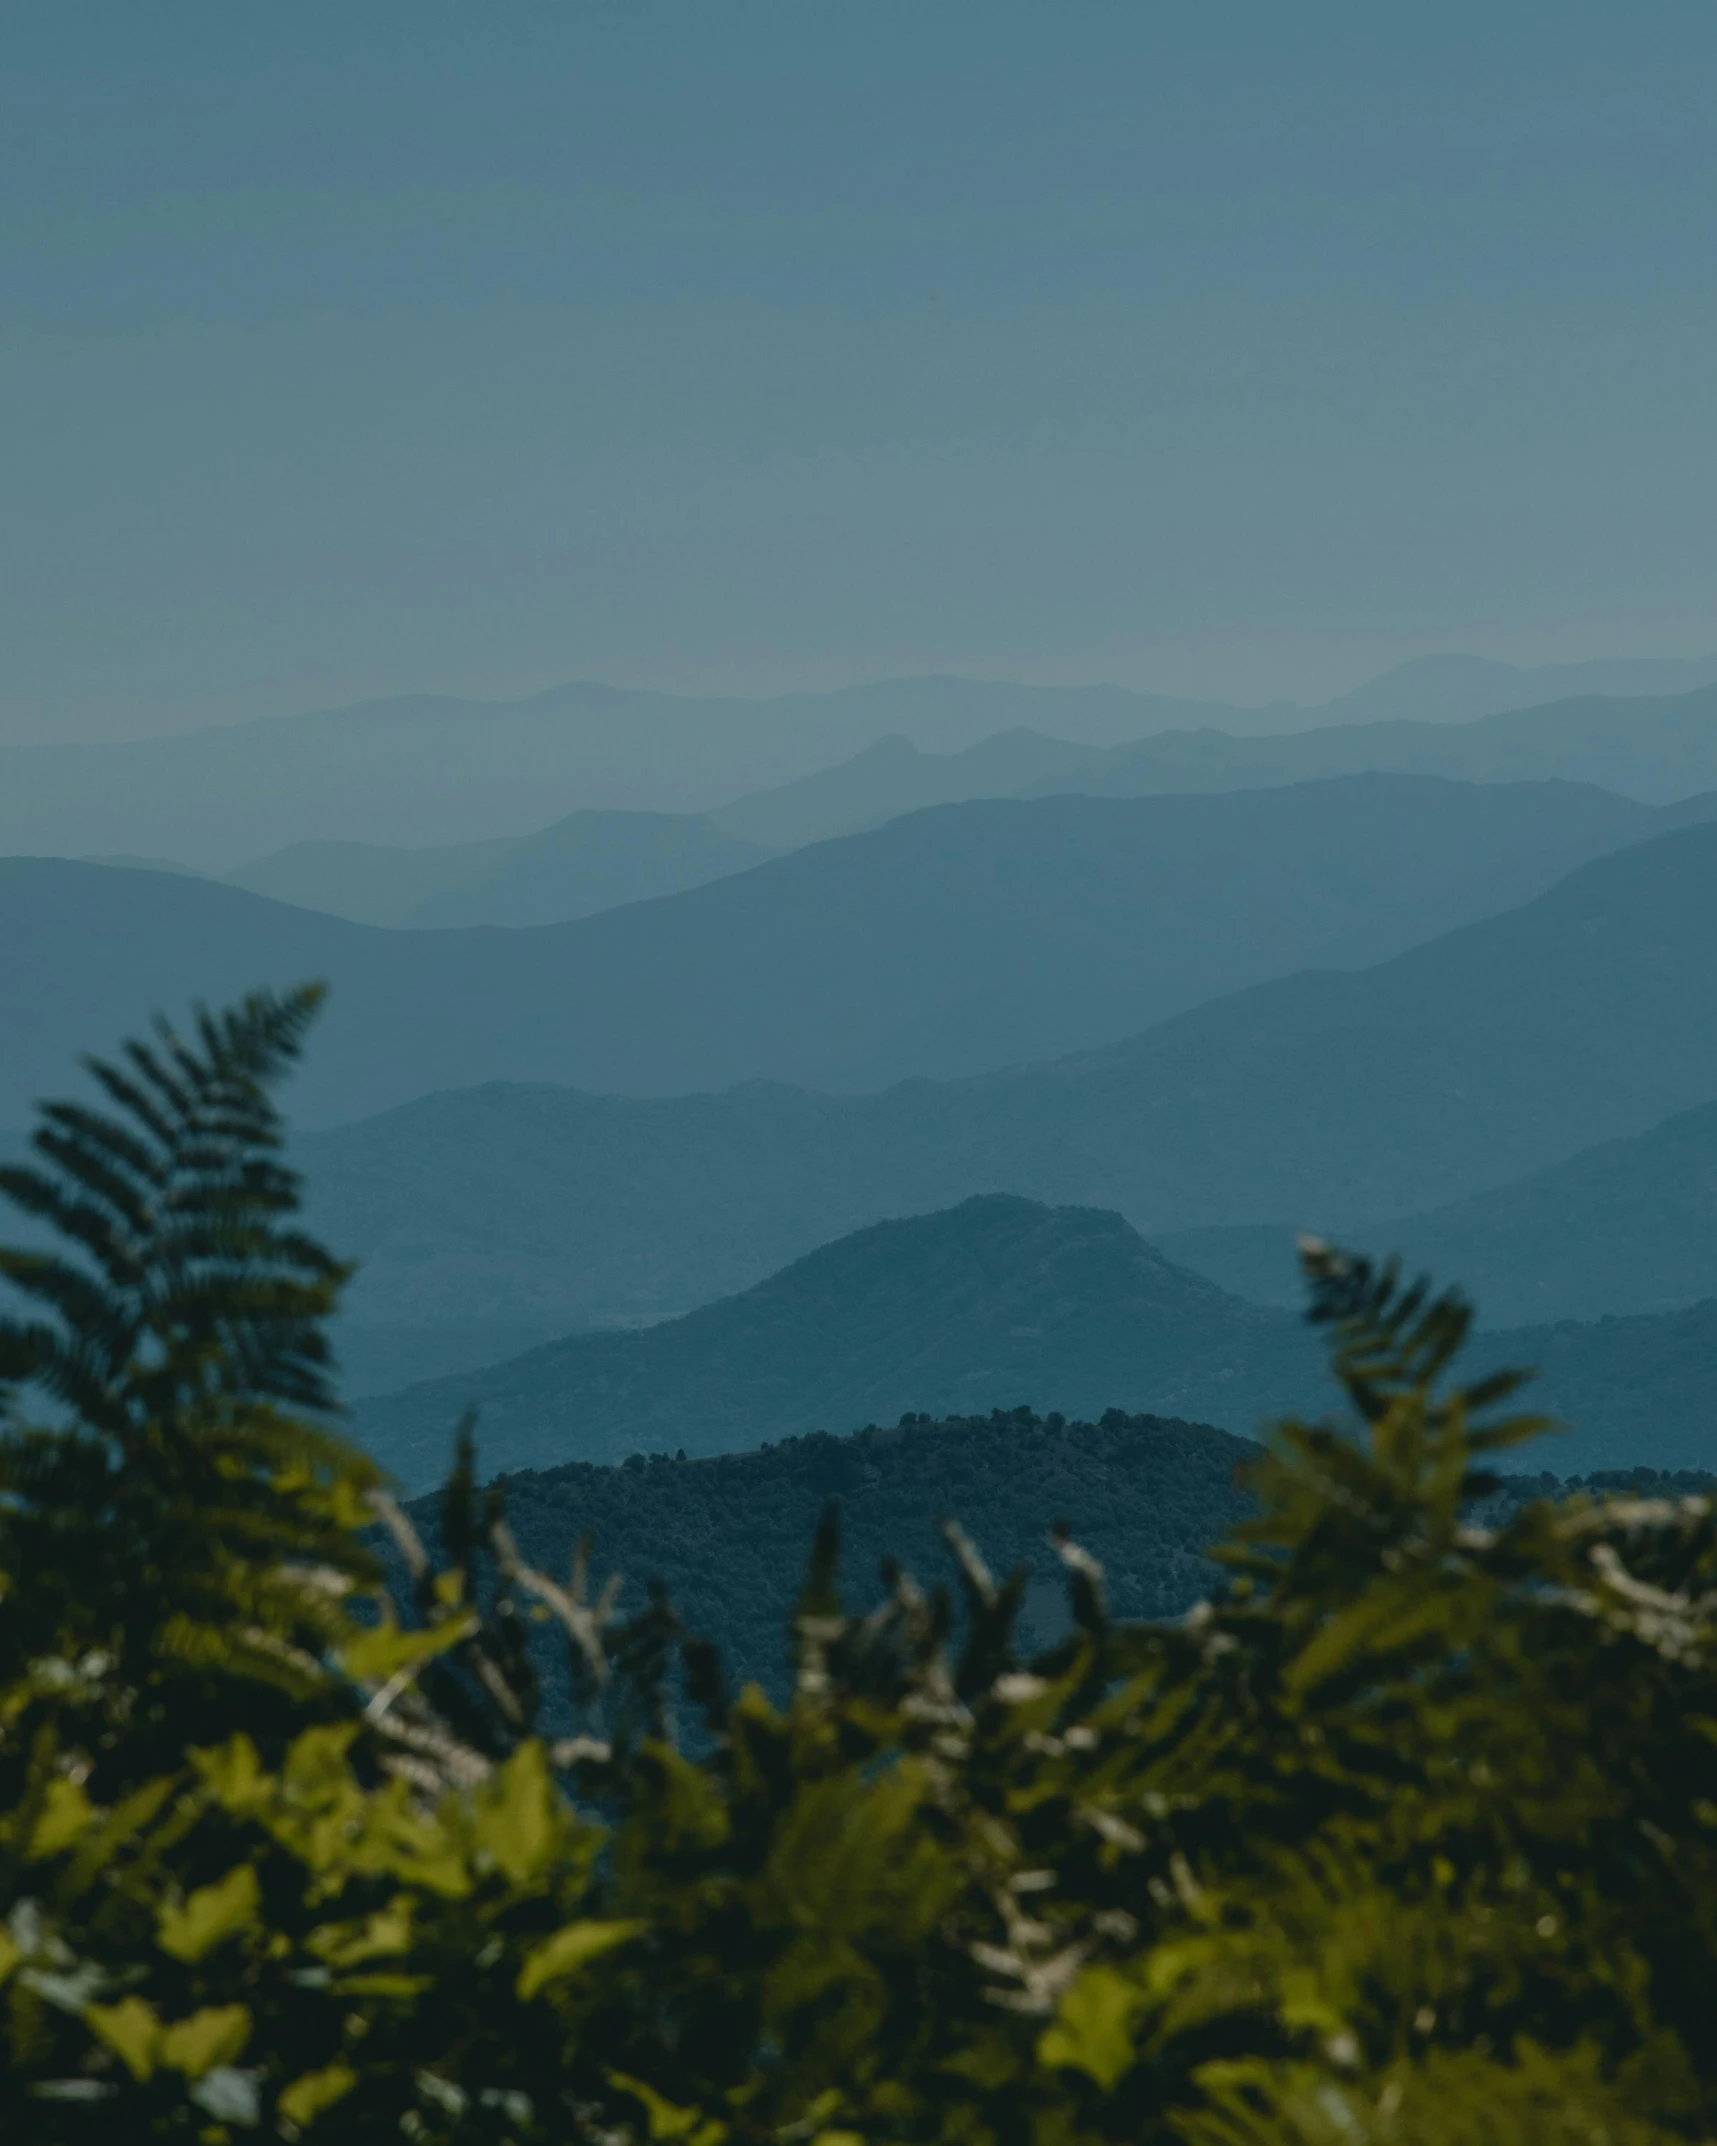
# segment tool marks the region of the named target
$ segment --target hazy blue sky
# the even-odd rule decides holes
[[[1697,4],[1203,0],[1184,5],[847,0],[282,5],[10,3],[0,39],[0,649],[0,737],[122,733],[426,687],[515,691],[582,674],[691,689],[760,690],[935,669],[1269,698],[1318,696],[1411,653],[1457,647],[1526,661],[1717,646],[1717,7]]]

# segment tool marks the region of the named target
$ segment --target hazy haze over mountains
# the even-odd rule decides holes
[[[910,679],[767,700],[694,699],[579,682],[516,701],[482,703],[428,695],[131,742],[20,746],[0,749],[0,854],[144,855],[227,871],[292,844],[323,840],[415,847],[525,835],[575,810],[701,812],[735,804],[732,832],[773,845],[752,792],[802,781],[898,736],[927,754],[958,754],[1015,730],[1100,749],[1171,731],[1221,729],[1201,746],[1171,743],[1137,761],[1077,766],[1020,766],[1020,748],[999,742],[960,770],[918,770],[919,790],[903,792],[907,804],[1010,791],[1036,781],[1079,789],[1235,787],[1378,767],[1488,779],[1575,776],[1659,801],[1717,785],[1717,745],[1649,748],[1638,764],[1612,745],[1601,773],[1588,746],[1558,760],[1554,738],[1467,766],[1461,751],[1390,740],[1285,747],[1286,759],[1249,735],[1351,727],[1382,719],[1458,723],[1602,680],[1607,691],[1651,698],[1717,676],[1717,662],[1612,662],[1526,671],[1469,658],[1436,658],[1405,666],[1320,709],[1280,704],[1256,711],[1105,687],[1035,687],[948,677]],[[879,770],[867,759],[845,779],[857,794],[845,817],[819,798],[807,838],[873,823]]]
[[[503,1084],[439,1095],[358,1124],[300,1137],[316,1222],[333,1244],[364,1259],[352,1320],[399,1330],[444,1320],[532,1325],[543,1336],[584,1324],[661,1317],[743,1289],[818,1245],[880,1218],[926,1212],[985,1191],[1117,1209],[1147,1234],[1239,1223],[1348,1232],[1513,1182],[1607,1140],[1637,1135],[1717,1093],[1717,1006],[1705,984],[1717,955],[1717,828],[1666,835],[1587,865],[1536,901],[1356,974],[1305,973],[1218,1000],[1111,1049],[1026,1070],[955,1083],[912,1081],[873,1097],[836,1097],[759,1083],[712,1095],[641,1101]],[[475,1336],[469,1361],[505,1352]]]
[[[224,882],[281,901],[381,926],[404,928],[532,925],[568,921],[620,905],[690,888],[761,861],[771,852],[694,815],[612,811],[576,813],[532,835],[420,850],[336,842],[297,844],[222,875]]]

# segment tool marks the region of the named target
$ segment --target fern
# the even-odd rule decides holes
[[[42,1108],[32,1163],[0,1170],[0,1191],[59,1241],[50,1249],[0,1249],[0,1273],[24,1309],[0,1321],[0,1570],[30,1576],[7,1606],[4,1665],[15,1675],[43,1656],[92,1655],[109,1664],[105,1690],[160,1699],[170,1671],[186,1685],[186,1706],[206,1705],[224,1678],[301,1696],[316,1687],[320,1657],[344,1629],[343,1593],[372,1568],[352,1531],[376,1472],[326,1424],[333,1402],[325,1324],[349,1271],[295,1225],[299,1181],[281,1159],[283,1130],[273,1091],[297,1057],[322,993],[306,988],[198,1016],[192,1041],[159,1022],[153,1042],[129,1042],[118,1061],[88,1063],[109,1109],[57,1101]]]

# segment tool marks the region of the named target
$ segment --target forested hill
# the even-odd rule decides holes
[[[871,1226],[816,1252],[743,1294],[645,1330],[574,1335],[507,1362],[359,1404],[354,1422],[361,1442],[410,1484],[432,1480],[444,1462],[450,1428],[467,1409],[477,1408],[490,1470],[621,1459],[634,1450],[720,1454],[822,1427],[840,1433],[910,1411],[962,1415],[1021,1404],[1092,1415],[1117,1406],[1249,1426],[1260,1412],[1322,1402],[1321,1352],[1291,1316],[1250,1306],[1165,1261],[1116,1215],[998,1196],[976,1197],[947,1212]]]
[[[1061,1521],[1105,1564],[1112,1600],[1126,1614],[1173,1616],[1210,1591],[1218,1575],[1205,1554],[1248,1510],[1237,1470],[1258,1448],[1205,1425],[1111,1412],[1099,1424],[1019,1411],[940,1421],[924,1418],[847,1437],[801,1436],[756,1452],[693,1461],[659,1455],[614,1467],[575,1465],[514,1476],[507,1486],[508,1514],[527,1560],[560,1576],[572,1543],[591,1535],[593,1578],[622,1573],[629,1608],[642,1607],[648,1581],[662,1579],[689,1626],[720,1641],[732,1674],[779,1688],[785,1660],[785,1632],[820,1513],[831,1498],[841,1509],[845,1592],[855,1604],[875,1599],[881,1558],[896,1556],[923,1586],[952,1579],[940,1520],[956,1517],[999,1577],[1022,1563],[1034,1568],[1026,1621],[1041,1642],[1062,1629],[1064,1593],[1048,1530]],[[420,1526],[434,1530],[437,1504],[427,1497],[415,1509]]]
[[[940,1420],[920,1416],[839,1438],[818,1432],[747,1453],[697,1460],[658,1454],[609,1467],[579,1463],[512,1476],[506,1486],[508,1515],[528,1563],[561,1576],[572,1544],[590,1536],[594,1585],[621,1574],[623,1608],[642,1609],[650,1582],[661,1581],[689,1628],[719,1641],[733,1676],[780,1690],[787,1660],[786,1629],[820,1513],[832,1499],[841,1511],[843,1594],[857,1607],[877,1598],[881,1559],[896,1557],[921,1586],[954,1582],[941,1521],[957,1519],[998,1578],[1024,1564],[1033,1571],[1023,1618],[1029,1643],[1045,1645],[1064,1628],[1066,1591],[1049,1531],[1060,1522],[1103,1564],[1110,1601],[1125,1616],[1177,1617],[1221,1582],[1206,1553],[1251,1510],[1244,1472],[1261,1448],[1203,1424],[1111,1411],[1096,1423],[1018,1410]],[[1475,1517],[1493,1522],[1523,1498],[1564,1495],[1587,1482],[1566,1454],[1544,1449],[1563,1472],[1505,1476],[1500,1493]],[[1662,1475],[1650,1467],[1592,1474],[1590,1488],[1681,1495],[1714,1487],[1710,1474]],[[565,1679],[562,1650],[544,1646],[540,1664],[552,1686]],[[420,1528],[434,1536],[439,1504],[426,1496],[412,1508]]]

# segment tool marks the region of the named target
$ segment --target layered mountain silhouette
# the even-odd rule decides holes
[[[1410,721],[1467,722],[1489,715],[1580,697],[1628,698],[1686,693],[1717,682],[1717,658],[1602,658],[1570,663],[1523,667],[1469,655],[1437,653],[1405,662],[1322,705],[1317,715],[1322,722]]]
[[[1088,755],[1074,771],[1044,775],[1027,787],[1026,795],[1071,788],[1087,794],[1134,795],[1242,788],[1312,779],[1361,770],[1440,775],[1473,782],[1540,780],[1553,777],[1592,783],[1647,802],[1670,803],[1710,789],[1717,781],[1717,686],[1681,695],[1625,698],[1584,697],[1495,714],[1461,725],[1419,721],[1347,722],[1271,738],[1240,737],[1217,729],[1182,729]]]
[[[935,1215],[875,1225],[821,1249],[745,1293],[643,1331],[576,1334],[499,1365],[361,1403],[355,1425],[363,1444],[405,1480],[429,1482],[443,1466],[450,1428],[469,1408],[479,1410],[486,1469],[511,1471],[577,1460],[619,1460],[632,1451],[733,1452],[816,1428],[840,1432],[917,1410],[953,1417],[1026,1404],[1094,1417],[1110,1406],[1248,1428],[1261,1409],[1314,1405],[1321,1396],[1321,1353],[1299,1325],[1282,1314],[1250,1306],[1166,1261],[1117,1215],[990,1195]]]
[[[709,815],[715,825],[745,839],[785,849],[861,831],[933,805],[1014,796],[1043,779],[1062,775],[1076,791],[1080,771],[1093,760],[1093,749],[1021,728],[1001,733],[954,753],[924,752],[904,735],[891,734],[852,759],[785,785],[740,799]]]
[[[884,1216],[923,1213],[985,1190],[1118,1209],[1147,1234],[1248,1223],[1350,1232],[1507,1185],[1607,1140],[1632,1137],[1717,1095],[1717,829],[1674,832],[1583,867],[1539,899],[1357,974],[1305,973],[1218,1000],[1111,1049],[973,1081],[905,1083],[876,1096],[838,1097],[765,1083],[686,1098],[637,1100],[502,1083],[444,1095],[300,1141],[318,1221],[336,1248],[364,1259],[352,1317],[396,1325],[479,1318],[554,1329],[667,1315],[743,1288],[821,1243]]]
[[[1357,1249],[1401,1257],[1408,1266],[1459,1277],[1487,1325],[1506,1325],[1666,1310],[1717,1294],[1717,1102],[1675,1116],[1635,1138],[1606,1142],[1508,1185],[1427,1212],[1359,1226],[1350,1233]],[[1254,1301],[1289,1304],[1299,1296],[1292,1230],[1264,1227],[1179,1231],[1160,1241],[1165,1254]]]
[[[1647,802],[1672,803],[1717,786],[1717,695],[1709,688],[1668,698],[1670,680],[1692,686],[1717,666],[1665,666],[1659,691],[1619,698],[1614,690],[1630,668],[1598,665],[1527,674],[1453,657],[1404,667],[1335,704],[1266,730],[1224,722],[1165,730],[1104,750],[1020,730],[953,752],[924,751],[903,735],[883,740],[845,762],[722,808],[713,817],[734,832],[783,847],[855,831],[933,803],[1063,792],[1128,796],[1246,789],[1361,772],[1390,771],[1481,782],[1563,779],[1590,782]],[[1579,698],[1528,704],[1508,693],[1508,680],[1557,678],[1567,686],[1582,672],[1592,680]],[[1593,697],[1600,679],[1612,683],[1609,698]]]
[[[344,842],[299,843],[221,875],[226,883],[277,900],[362,922],[398,928],[535,925],[568,921],[622,905],[692,888],[762,861],[771,851],[693,815],[617,811],[575,813],[529,836],[422,849]]]
[[[947,755],[1020,727],[1093,748],[1216,724],[1232,734],[1213,762],[1230,788],[1375,767],[1474,776],[1474,766],[1362,752],[1293,762],[1284,775],[1269,760],[1232,766],[1235,740],[1379,721],[1457,722],[1579,693],[1643,698],[1709,684],[1717,662],[1622,661],[1524,671],[1468,657],[1431,657],[1399,668],[1318,709],[1282,703],[1251,710],[1107,687],[1040,687],[931,676],[765,700],[686,698],[581,681],[513,702],[419,696],[140,741],[0,749],[0,853],[153,856],[223,871],[300,841],[343,841],[415,847],[520,835],[578,809],[701,813],[755,791],[798,781],[898,734],[922,751]],[[1624,778],[1636,765],[1623,754],[1612,786],[1646,798],[1672,797],[1717,784],[1717,769],[1669,790]],[[1580,765],[1540,758],[1507,774],[1611,780]],[[1210,768],[1194,756],[1181,780],[1131,779],[1138,789],[1212,787]]]
[[[934,676],[762,700],[690,698],[581,681],[513,702],[419,696],[140,741],[18,747],[0,750],[0,852],[151,855],[223,871],[295,842],[337,840],[417,847],[525,834],[578,809],[696,813],[844,760],[894,732],[931,751],[953,752],[1020,725],[1097,746],[1181,724],[1245,718],[1238,710],[1107,687],[1039,688]]]
[[[505,1362],[360,1402],[354,1424],[362,1443],[407,1484],[429,1485],[444,1467],[454,1425],[476,1411],[487,1472],[620,1460],[630,1453],[735,1453],[814,1431],[839,1432],[909,1417],[977,1417],[1024,1408],[1090,1419],[1109,1411],[1188,1419],[1243,1434],[1284,1415],[1326,1415],[1337,1403],[1320,1338],[1287,1313],[1250,1305],[1164,1259],[1116,1214],[988,1195],[940,1213],[871,1226],[818,1250],[748,1291],[642,1331],[574,1334]],[[1537,1370],[1530,1404],[1567,1422],[1554,1453],[1560,1470],[1634,1465],[1706,1469],[1717,1459],[1717,1412],[1709,1398],[1709,1369],[1717,1357],[1717,1299],[1676,1314],[1507,1330],[1482,1336],[1470,1350],[1473,1374],[1506,1366]]]
[[[0,1122],[16,1121],[92,1038],[134,1030],[155,1009],[321,976],[333,999],[293,1101],[302,1123],[357,1117],[426,1093],[495,1079],[544,1080],[632,1095],[716,1089],[756,1078],[865,1089],[913,1075],[956,1076],[1107,1043],[1237,988],[1311,964],[1357,966],[1533,894],[1583,859],[1653,833],[1663,816],[1629,801],[1575,785],[1479,786],[1400,777],[1368,777],[1233,796],[1126,800],[1069,797],[945,807],[790,854],[679,894],[533,929],[399,932],[364,927],[195,878],[40,860],[0,859]]]

